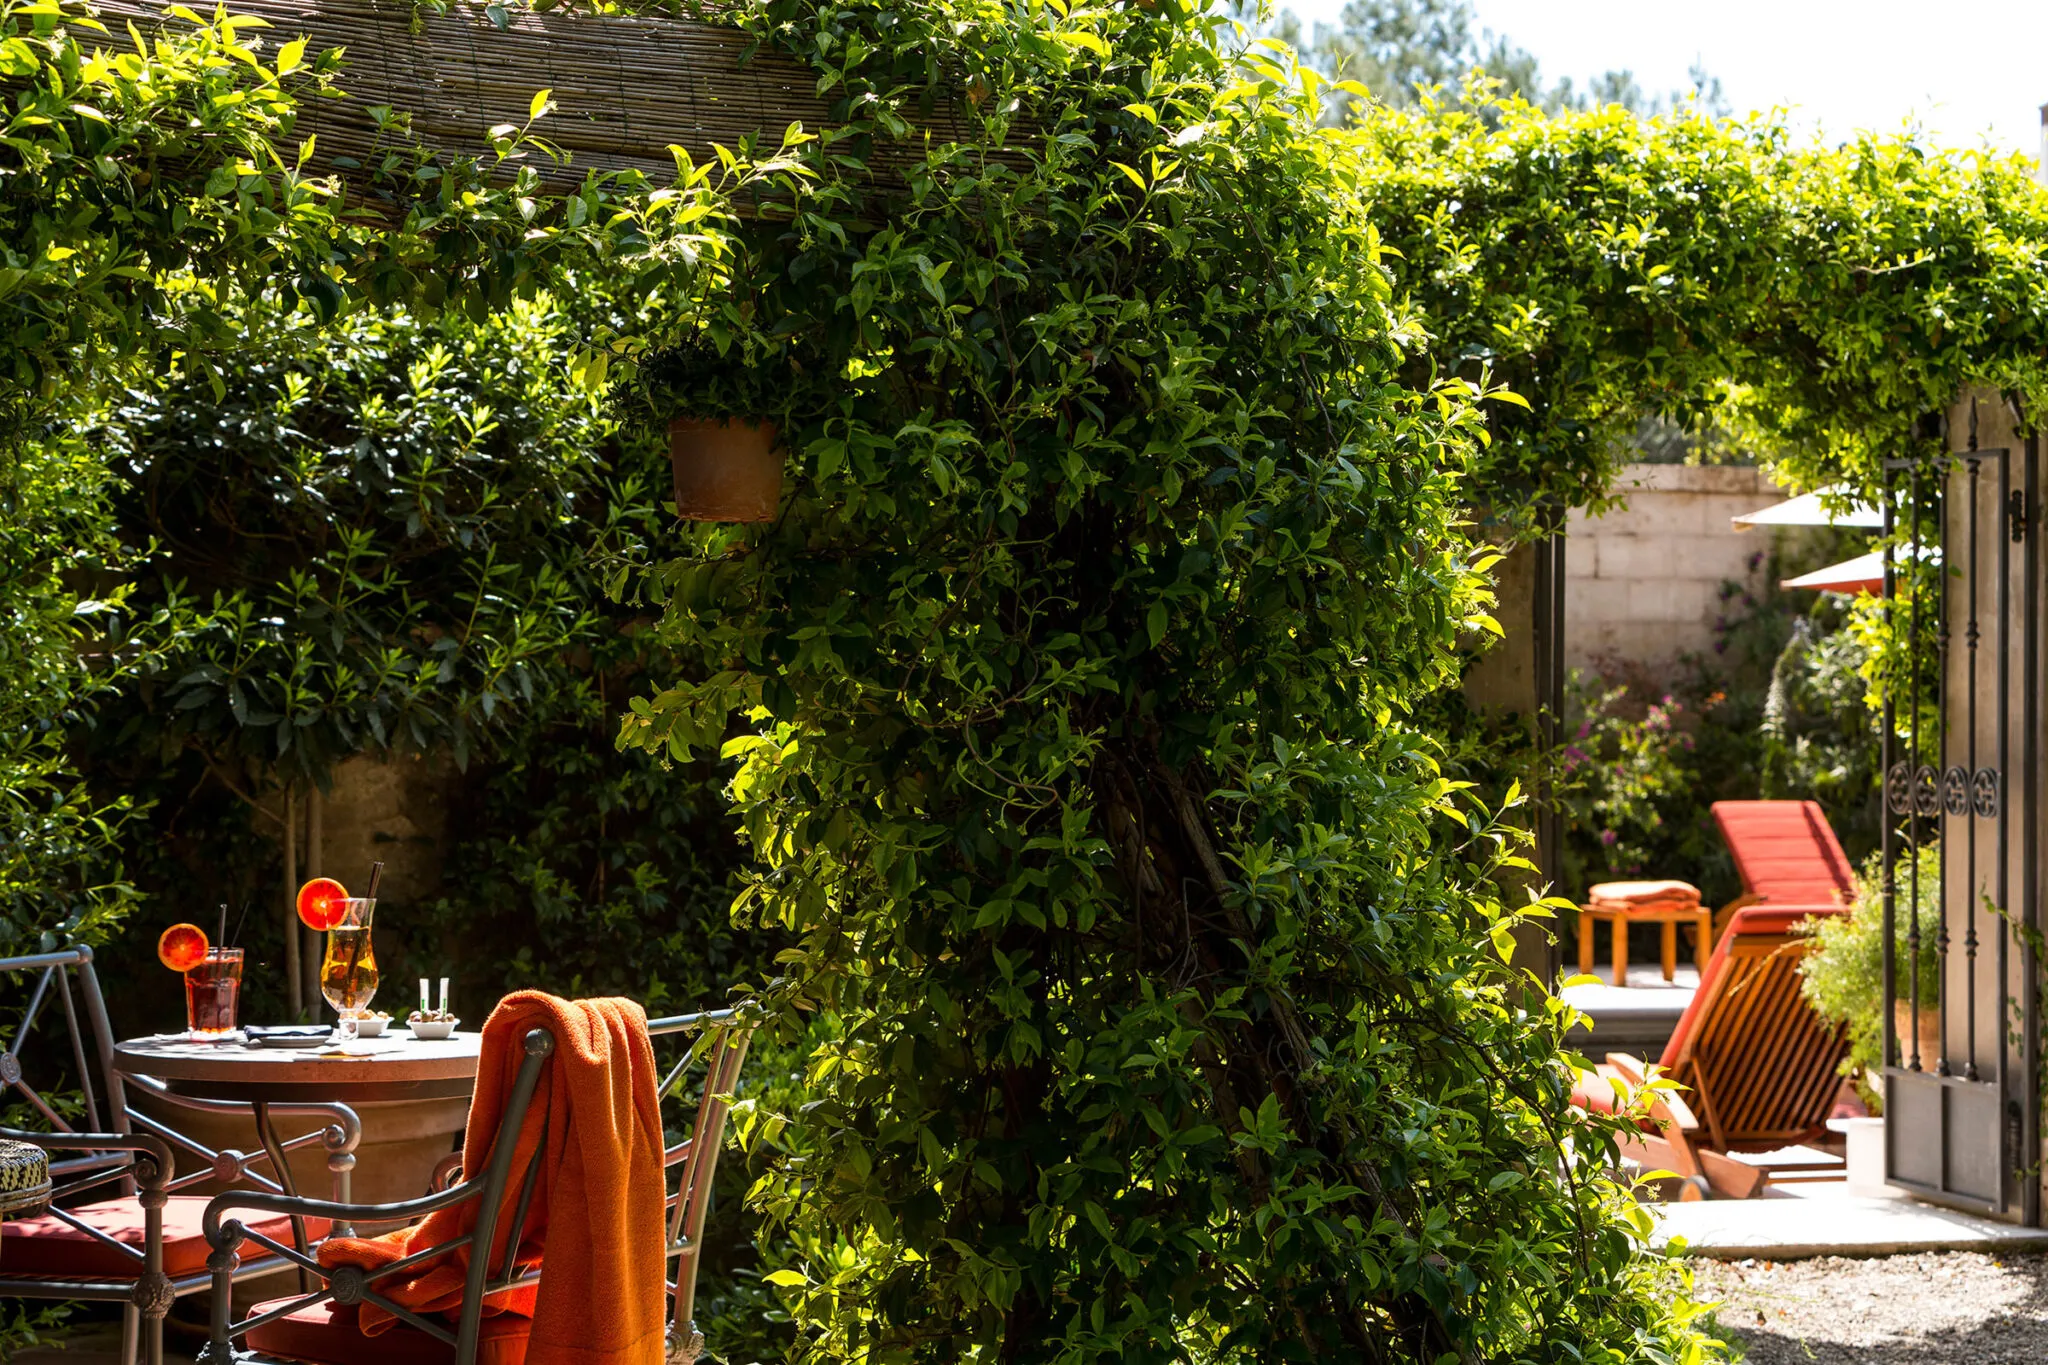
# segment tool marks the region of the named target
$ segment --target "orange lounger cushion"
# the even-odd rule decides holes
[[[8,1221],[0,1231],[0,1273],[59,1278],[133,1278],[141,1274],[141,1263],[48,1213],[35,1218]],[[204,1271],[210,1249],[203,1235],[202,1218],[209,1199],[204,1196],[170,1196],[163,1211],[165,1273],[175,1277]],[[142,1251],[145,1232],[143,1211],[135,1199],[113,1199],[68,1210],[74,1216],[123,1244]],[[255,1230],[285,1245],[291,1245],[291,1220],[279,1217],[249,1224]],[[307,1219],[307,1236],[313,1241],[325,1236],[329,1226],[325,1220]],[[244,1257],[252,1259],[273,1254],[260,1246],[245,1246]]]
[[[1854,892],[1850,865],[1819,804],[1812,801],[1721,801],[1713,804],[1712,812],[1732,855],[1746,892],[1767,903],[1816,905],[1847,904]]]
[[[357,1305],[337,1305],[330,1301],[302,1308],[248,1332],[247,1345],[265,1355],[327,1365],[450,1365],[455,1355],[453,1347],[416,1328],[400,1323],[370,1338],[359,1329]],[[484,1317],[480,1323],[476,1365],[524,1365],[532,1322],[531,1317],[509,1312]],[[294,1303],[297,1295],[257,1304],[252,1314],[260,1315]]]
[[[1698,888],[1689,883],[1675,880],[1645,880],[1641,881],[1622,881],[1597,884],[1590,888],[1589,899],[1604,909],[1608,903],[1636,905],[1680,902],[1699,903],[1701,894]]]

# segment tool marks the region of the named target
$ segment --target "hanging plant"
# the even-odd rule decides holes
[[[640,366],[638,380],[627,400],[629,422],[650,418],[666,422],[677,515],[687,522],[754,523],[774,521],[781,500],[787,452],[781,440],[784,412],[796,387],[797,368],[785,350],[762,356],[758,345],[720,347],[710,333],[693,332],[686,339],[653,352]]]
[[[668,435],[677,515],[684,520],[733,523],[773,521],[780,498],[785,453],[779,441],[779,427],[773,422],[732,418],[677,417],[669,422]]]

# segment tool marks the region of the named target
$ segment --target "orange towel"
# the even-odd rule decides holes
[[[548,1028],[558,1043],[515,1140],[515,1154],[491,1250],[491,1269],[501,1269],[527,1161],[546,1138],[518,1256],[522,1264],[546,1263],[539,1285],[498,1295],[485,1312],[532,1312],[526,1365],[661,1365],[665,1344],[665,1187],[656,1073],[643,1008],[625,998],[571,1001],[528,990],[501,1000],[484,1027],[478,1078],[464,1145],[464,1174],[471,1179],[485,1172],[524,1055],[524,1036],[535,1027]],[[379,1268],[468,1231],[476,1224],[477,1200],[433,1213],[414,1226],[371,1239],[329,1239],[318,1248],[321,1264]],[[454,1314],[459,1309],[470,1249],[457,1248],[376,1285],[385,1296],[414,1312]],[[366,1335],[384,1332],[397,1319],[366,1300],[359,1320]]]

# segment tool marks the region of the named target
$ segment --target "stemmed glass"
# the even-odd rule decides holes
[[[372,898],[349,898],[343,901],[341,919],[328,930],[320,977],[322,995],[339,1016],[338,1035],[345,1040],[357,1036],[358,1020],[366,1013],[380,981],[372,940],[372,923],[376,900]]]

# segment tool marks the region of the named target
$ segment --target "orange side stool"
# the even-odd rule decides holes
[[[1628,958],[1627,929],[1632,922],[1660,923],[1662,933],[1661,950],[1663,980],[1674,981],[1677,957],[1677,929],[1686,922],[1696,926],[1696,965],[1703,970],[1712,947],[1712,911],[1701,905],[1699,888],[1679,880],[1602,883],[1592,887],[1579,919],[1579,972],[1592,973],[1597,925],[1602,919],[1611,923],[1612,979],[1617,987],[1625,986]]]

